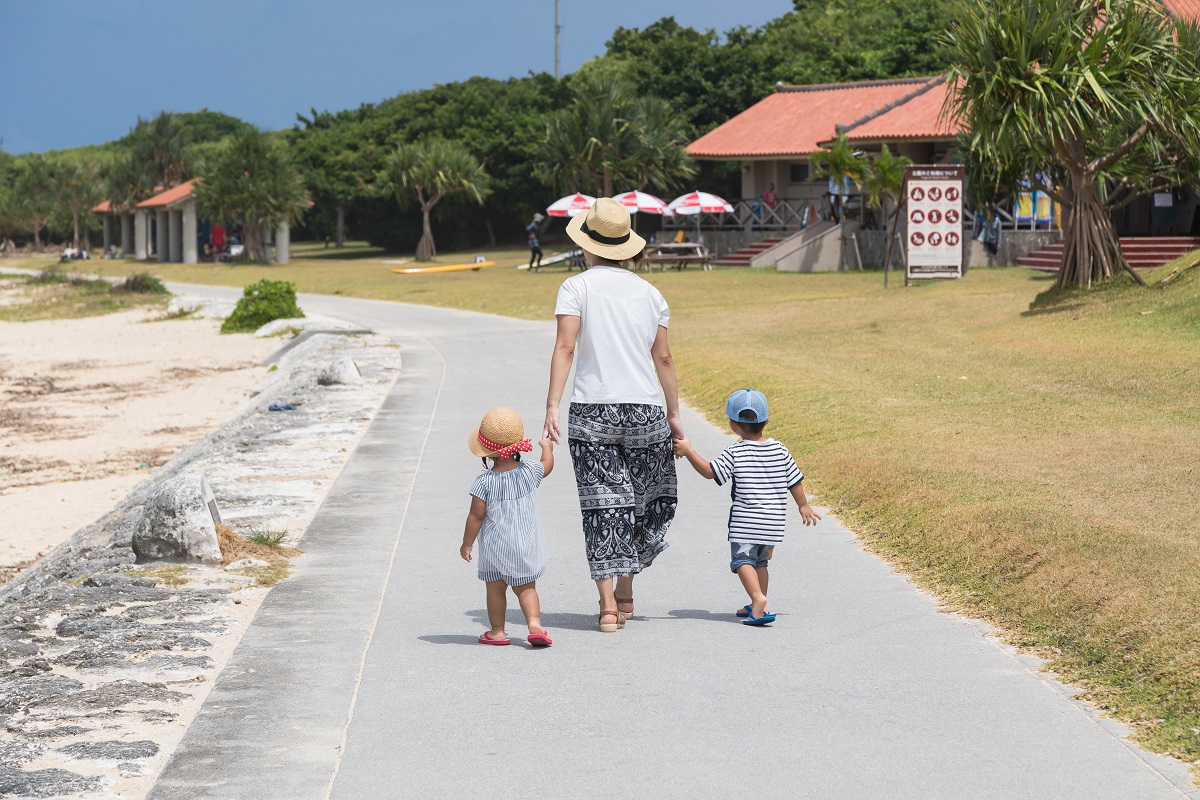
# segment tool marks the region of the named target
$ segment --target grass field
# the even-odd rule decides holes
[[[1200,453],[1200,268],[1163,289],[1139,289],[1122,281],[1105,291],[1052,295],[1029,307],[1051,284],[1050,278],[1018,269],[974,270],[964,280],[883,291],[880,274],[792,275],[749,269],[652,273],[673,308],[671,336],[684,394],[717,421],[727,392],[742,386],[760,387],[772,401],[772,433],[790,445],[816,494],[883,555],[954,606],[998,623],[1013,641],[1049,657],[1053,670],[1088,687],[1091,699],[1136,725],[1144,744],[1187,760],[1200,761],[1200,506],[1195,489]],[[165,266],[155,271],[173,280],[240,285],[268,276],[294,281],[300,290],[450,306],[549,320],[563,268],[536,276],[506,268],[432,276],[393,275],[377,254],[361,249],[336,258],[301,250],[297,262],[284,267]],[[508,268],[525,257],[524,249],[490,254]]]

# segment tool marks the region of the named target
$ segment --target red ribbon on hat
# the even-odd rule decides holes
[[[486,449],[494,452],[497,458],[508,458],[519,452],[532,452],[532,445],[530,439],[525,439],[507,446],[501,446],[487,439],[481,431],[478,435],[478,439],[481,445]]]

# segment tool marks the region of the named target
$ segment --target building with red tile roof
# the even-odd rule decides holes
[[[777,85],[776,92],[688,145],[688,153],[700,160],[734,160],[742,162],[742,198],[755,198],[772,189],[781,201],[795,203],[816,200],[824,194],[828,184],[811,180],[810,156],[828,146],[841,130],[866,152],[878,152],[882,144],[920,164],[947,161],[958,127],[941,116],[947,88],[942,76],[802,86]]]
[[[1200,21],[1200,0],[1162,0],[1162,3],[1167,12],[1174,18],[1195,21]]]
[[[158,209],[169,208],[184,202],[192,197],[194,185],[198,182],[195,178],[154,195],[147,199],[136,204],[136,208],[143,209]]]
[[[950,87],[944,79],[934,79],[922,92],[908,97],[902,102],[873,114],[861,121],[841,128],[850,141],[861,146],[876,150],[886,142],[893,148],[901,143],[934,143],[952,141],[961,131],[961,124],[943,113]],[[834,142],[831,138],[821,143],[826,147]]]

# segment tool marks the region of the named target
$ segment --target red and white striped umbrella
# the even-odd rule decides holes
[[[556,201],[547,208],[547,212],[550,216],[561,217],[572,217],[580,213],[587,212],[595,202],[596,198],[579,193],[570,196],[564,197]]]
[[[734,210],[731,204],[719,196],[704,192],[695,191],[676,198],[669,205],[670,210],[677,214],[686,215],[705,213],[728,213]]]
[[[669,208],[667,203],[658,197],[639,191],[635,190],[614,196],[614,199],[626,206],[632,214],[639,212],[673,216],[674,212]]]

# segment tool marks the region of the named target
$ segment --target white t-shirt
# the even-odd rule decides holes
[[[789,489],[803,480],[803,476],[786,447],[773,438],[755,442],[742,440],[730,446],[709,463],[717,485],[731,484],[732,504],[729,519],[728,541],[761,544],[776,544],[782,541],[785,530]]]
[[[664,402],[650,351],[660,326],[669,327],[669,309],[663,296],[655,287],[632,272],[618,267],[596,266],[566,280],[559,289],[555,314],[580,316],[581,324],[576,344],[575,378],[572,403],[627,403],[663,406]]]

